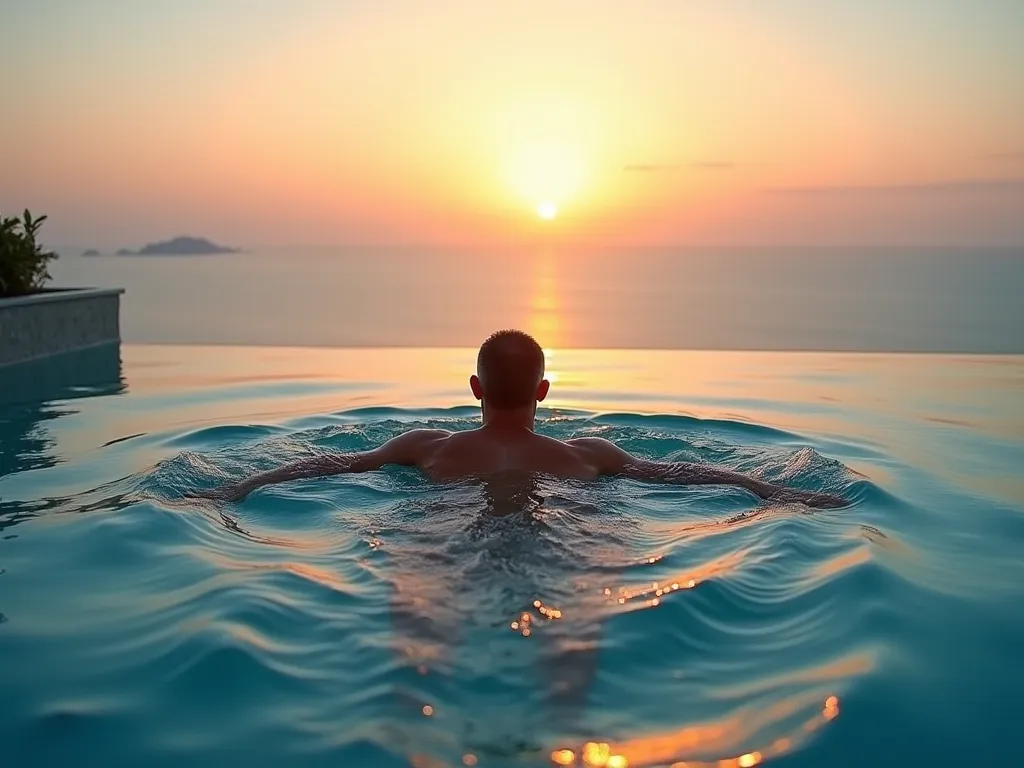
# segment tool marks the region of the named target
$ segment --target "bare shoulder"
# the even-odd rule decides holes
[[[432,444],[450,438],[453,433],[447,430],[433,429],[415,429],[402,433],[391,440],[385,445],[396,444],[401,444],[407,446],[420,446]]]
[[[635,461],[634,457],[613,442],[599,437],[582,437],[565,441],[568,445],[580,451],[588,461],[597,467],[602,474],[612,474],[621,472],[624,467]]]
[[[449,438],[452,433],[445,430],[427,429],[413,429],[396,436],[372,452],[380,464],[418,464],[425,452],[429,451],[440,442]]]
[[[598,437],[580,437],[565,441],[567,444],[584,450],[598,452],[617,452],[626,453],[613,442],[604,438]]]

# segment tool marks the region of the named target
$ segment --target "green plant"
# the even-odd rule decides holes
[[[38,292],[51,277],[46,266],[50,261],[58,257],[57,253],[45,251],[37,241],[37,235],[46,216],[33,219],[29,211],[25,210],[23,218],[0,216],[0,297],[18,296]]]

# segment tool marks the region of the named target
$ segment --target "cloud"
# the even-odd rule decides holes
[[[770,187],[765,190],[774,194],[793,195],[850,194],[848,195],[909,192],[928,193],[980,192],[989,191],[1024,191],[1024,178],[1008,178],[988,179],[982,178],[945,181],[941,182],[883,185],[857,185]]]

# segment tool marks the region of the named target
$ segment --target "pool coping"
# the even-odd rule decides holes
[[[83,287],[81,288],[67,288],[49,289],[36,293],[20,296],[0,298],[0,309],[18,306],[49,303],[86,298],[113,295],[122,295],[126,290],[122,288],[107,288]]]
[[[120,343],[120,297],[124,292],[123,288],[81,287],[83,288],[51,289],[23,296],[0,298],[0,369],[66,353],[103,345]]]

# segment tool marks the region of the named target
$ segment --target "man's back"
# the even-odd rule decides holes
[[[585,443],[564,442],[524,429],[504,429],[498,430],[482,427],[474,430],[452,433],[440,431],[424,432],[421,445],[416,452],[416,466],[430,478],[436,480],[450,480],[468,476],[491,474],[508,471],[533,472],[574,479],[592,479],[600,475],[600,468]]]

